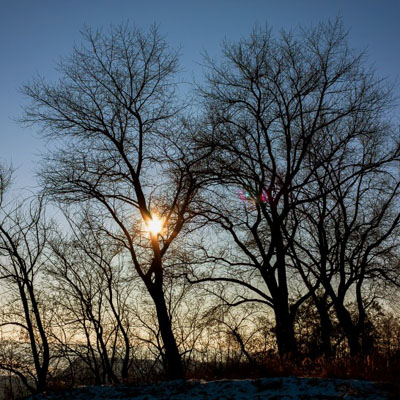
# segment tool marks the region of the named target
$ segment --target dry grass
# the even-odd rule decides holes
[[[271,357],[267,359],[261,360],[255,365],[251,365],[246,362],[241,362],[222,364],[216,364],[210,363],[197,366],[187,373],[188,378],[209,380],[218,379],[235,379],[254,378],[278,376],[292,376],[349,379],[367,380],[400,384],[400,359],[388,359],[377,354],[366,357],[360,357],[356,358],[348,357],[329,359],[322,357],[313,360],[309,358],[305,358],[297,360],[283,360],[278,357]]]

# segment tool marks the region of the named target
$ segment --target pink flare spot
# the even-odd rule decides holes
[[[240,199],[244,202],[246,199],[242,191],[240,189],[239,191],[239,195]]]

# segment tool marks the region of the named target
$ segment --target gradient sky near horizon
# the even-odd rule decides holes
[[[379,75],[395,81],[395,95],[399,96],[400,69],[400,0],[278,0],[151,0],[147,2],[134,0],[0,0],[0,161],[12,164],[16,170],[14,180],[15,189],[29,188],[33,190],[37,186],[35,172],[44,144],[35,127],[24,128],[12,120],[21,114],[21,107],[26,101],[18,89],[37,73],[51,80],[57,79],[56,63],[59,57],[70,55],[74,43],[80,43],[80,30],[85,24],[92,28],[107,28],[111,24],[129,22],[145,30],[153,23],[158,24],[161,32],[172,46],[181,46],[181,65],[188,79],[194,76],[200,79],[202,54],[205,49],[211,56],[218,56],[220,43],[225,38],[235,40],[248,35],[255,24],[263,25],[267,23],[277,32],[282,29],[293,29],[300,25],[307,26],[341,16],[345,27],[350,31],[350,45],[354,48],[367,51],[368,63],[374,66]]]

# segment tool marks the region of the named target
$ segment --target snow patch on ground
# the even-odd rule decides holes
[[[133,386],[126,385],[114,386],[93,386],[81,387],[55,394],[43,394],[29,397],[30,400],[59,400],[63,399],[74,400],[106,400],[110,399],[141,400],[230,400],[267,399],[272,400],[328,400],[332,399],[361,400],[385,400],[390,398],[388,393],[389,387],[375,382],[350,380],[289,377],[277,377],[252,380],[237,380],[201,381],[197,380],[160,382],[162,383]]]

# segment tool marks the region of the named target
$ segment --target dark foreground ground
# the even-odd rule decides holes
[[[157,400],[201,400],[245,400],[249,399],[290,400],[314,400],[363,399],[367,400],[400,399],[397,389],[392,385],[368,381],[333,379],[305,378],[294,377],[281,377],[277,378],[267,378],[251,380],[224,380],[207,382],[202,380],[174,381],[135,386],[89,386],[76,388],[72,390],[57,393],[32,396],[27,398],[31,400],[76,400],[114,399]]]

